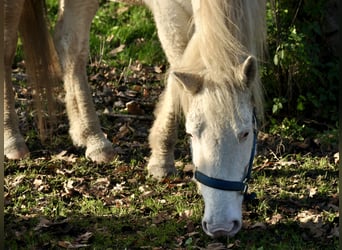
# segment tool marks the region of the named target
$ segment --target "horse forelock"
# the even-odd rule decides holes
[[[247,117],[245,111],[241,106],[241,98],[248,100],[250,100],[251,93],[235,88],[228,84],[216,84],[209,81],[204,84],[200,99],[202,104],[203,112],[206,120],[210,122],[214,129],[220,132],[220,127],[225,128],[228,124],[236,131],[239,125],[247,123],[250,117]]]

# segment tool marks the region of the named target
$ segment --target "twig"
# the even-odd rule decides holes
[[[112,2],[124,3],[128,4],[137,5],[143,5],[143,1],[141,0],[109,0]]]
[[[138,115],[124,114],[120,114],[109,112],[111,113],[104,113],[102,114],[107,115],[111,117],[124,118],[128,118],[140,120],[148,120],[152,121],[154,120],[153,116],[145,115]]]

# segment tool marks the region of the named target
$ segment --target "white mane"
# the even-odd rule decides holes
[[[220,106],[225,106],[228,110],[225,111],[232,114],[238,104],[234,98],[235,92],[240,90],[244,91],[246,87],[242,85],[237,73],[237,68],[250,54],[261,61],[264,49],[265,33],[265,15],[261,14],[265,8],[265,1],[237,0],[239,1],[228,0],[226,1],[199,1],[194,6],[194,34],[189,43],[186,49],[179,67],[189,72],[200,74],[206,79],[204,88],[212,83],[218,85],[222,84],[231,86],[220,86],[219,96],[215,95],[208,95],[208,101],[212,100]],[[256,82],[252,86],[252,99],[258,116],[262,119],[263,113],[263,106],[262,90],[259,79],[257,76]]]

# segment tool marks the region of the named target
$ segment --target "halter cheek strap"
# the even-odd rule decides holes
[[[196,180],[204,185],[217,189],[227,191],[240,191],[244,195],[244,199],[247,200],[251,200],[255,198],[257,194],[253,193],[248,194],[248,182],[251,178],[251,173],[253,165],[253,162],[255,154],[257,141],[257,137],[256,120],[255,115],[253,115],[253,124],[255,125],[254,132],[253,143],[247,171],[245,178],[241,181],[229,181],[215,178],[211,177],[208,176],[196,169],[194,173],[194,177]]]

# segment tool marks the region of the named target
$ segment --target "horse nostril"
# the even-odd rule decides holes
[[[208,233],[207,222],[203,220],[202,223],[202,227],[205,232]]]
[[[235,220],[231,223],[233,223],[233,226],[231,231],[237,233],[235,232],[239,231],[242,225],[241,226],[241,221],[237,220]]]
[[[205,233],[214,238],[216,238],[224,236],[233,236],[240,230],[241,226],[242,226],[240,221],[239,220],[235,220],[225,225],[219,225],[213,226],[211,227],[206,221],[202,221],[202,227]]]

